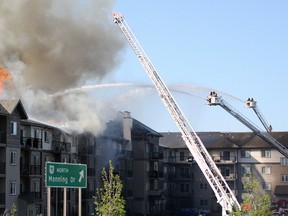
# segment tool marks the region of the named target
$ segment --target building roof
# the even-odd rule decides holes
[[[21,118],[24,119],[28,119],[28,116],[20,99],[13,99],[9,100],[0,100],[0,113],[5,114],[12,114],[17,108]]]
[[[144,131],[144,132],[149,134],[155,136],[161,137],[162,135],[162,134],[157,132],[144,124],[137,120],[133,118],[132,117],[133,122],[132,120],[133,127],[132,125],[132,131],[137,133],[137,131]]]
[[[206,148],[209,149],[240,148],[272,148],[272,146],[267,143],[259,137],[253,132],[198,132],[197,134]],[[174,148],[187,148],[185,143],[182,137],[180,132],[168,132],[166,133],[162,133],[163,137],[160,138],[160,145],[165,147]],[[280,142],[284,146],[288,147],[288,132],[271,132],[270,135]]]

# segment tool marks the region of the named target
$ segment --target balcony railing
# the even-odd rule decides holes
[[[159,152],[149,152],[149,158],[152,159],[163,159],[163,153]]]
[[[132,154],[133,156],[132,151],[124,150],[122,150],[118,152],[117,155],[119,158],[132,158]]]
[[[152,170],[148,172],[150,178],[162,178],[163,176],[163,172],[161,172],[156,170]]]
[[[172,172],[174,173],[170,172],[172,173],[168,173],[168,178],[169,180],[173,180],[188,179],[193,179],[193,175],[192,172],[182,172],[184,173],[180,172],[181,173],[177,172],[178,173]]]
[[[22,137],[21,140],[21,145],[24,147],[28,148],[32,148],[41,149],[42,147],[42,140],[39,138],[26,137]]]
[[[214,162],[219,163],[235,163],[236,161],[236,156],[231,156],[229,157],[225,156],[214,156],[212,157]]]
[[[70,152],[71,150],[71,143],[66,142],[54,141],[56,140],[52,141],[52,150],[58,152]]]

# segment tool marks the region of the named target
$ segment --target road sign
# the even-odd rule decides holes
[[[45,176],[46,186],[49,187],[58,187],[79,188],[86,188],[87,186],[87,168],[86,164],[82,164],[62,163],[50,162],[46,162],[46,169]]]

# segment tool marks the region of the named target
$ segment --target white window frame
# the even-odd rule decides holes
[[[281,174],[281,182],[288,182],[288,174]]]
[[[242,166],[242,174],[250,175],[251,173],[251,167],[249,166]]]
[[[288,166],[288,158],[284,157],[281,157],[280,160],[281,165],[284,166]]]
[[[17,192],[16,183],[16,181],[10,181],[10,195],[11,195],[15,196]]]
[[[272,187],[272,186],[271,182],[263,182],[262,185],[263,190],[270,191],[271,191]]]
[[[249,150],[241,150],[240,155],[241,153],[241,158],[251,158],[251,151]]]
[[[17,135],[17,122],[13,121],[11,121],[11,135]]]
[[[10,151],[10,165],[16,165],[16,151]]]
[[[269,166],[263,166],[261,169],[261,173],[264,174],[271,174],[271,167]]]
[[[50,140],[50,136],[49,131],[45,130],[44,133],[44,142],[49,142]]]
[[[200,206],[208,206],[208,200],[206,199],[200,199]]]
[[[207,190],[208,186],[207,183],[200,183],[199,185],[199,189],[202,190]]]
[[[271,158],[271,150],[267,149],[263,150],[261,152],[261,157],[264,158]]]

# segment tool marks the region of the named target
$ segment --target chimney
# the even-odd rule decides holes
[[[131,136],[131,132],[133,119],[131,117],[130,112],[126,111],[124,111],[123,120],[123,131],[124,139],[128,140],[129,142],[128,147],[127,145],[127,150],[131,150],[132,152]]]

